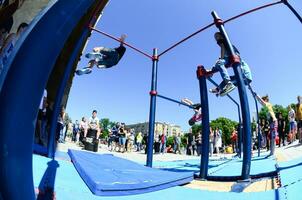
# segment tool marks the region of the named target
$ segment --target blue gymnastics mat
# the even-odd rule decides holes
[[[74,150],[69,150],[68,152],[75,167],[86,184],[95,195],[108,196],[129,195],[150,192],[188,183],[193,180],[193,173],[182,173],[165,171],[157,169],[146,167],[132,161],[116,157],[112,155],[104,154],[105,155],[90,152]]]
[[[254,200],[252,199],[271,200],[296,199],[297,195],[295,192],[299,188],[295,185],[287,188],[288,190],[281,188],[277,190],[272,190],[264,192],[237,193],[231,192],[219,192],[200,190],[186,188],[178,186],[143,194],[139,194],[124,196],[108,196],[104,197],[95,195],[92,193],[79,175],[72,163],[65,160],[57,160],[58,166],[55,174],[53,174],[55,179],[54,187],[57,199],[72,200],[137,200],[165,200],[170,199],[177,200],[202,198],[209,200],[215,200],[219,199],[228,200]],[[38,155],[33,155],[33,165],[34,183],[35,187],[39,187],[44,184],[43,179],[48,170],[47,169],[52,160]]]
[[[300,158],[293,160],[284,162],[280,162],[278,168],[280,174],[281,182],[282,186],[286,186],[292,184],[296,182],[301,182],[302,180],[302,158]]]

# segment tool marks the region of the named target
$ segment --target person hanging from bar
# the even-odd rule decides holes
[[[273,109],[273,105],[269,102],[269,97],[268,95],[261,97],[255,93],[254,94],[261,105],[266,107],[270,116],[269,123],[270,121],[270,129],[269,133],[270,137],[269,136],[270,142],[270,152],[269,156],[273,156],[275,152],[276,141],[275,140],[278,135],[277,129],[278,127],[278,122],[275,114]]]
[[[215,70],[219,71],[223,80],[219,85],[218,87],[211,89],[210,88],[210,92],[214,93],[217,95],[224,96],[229,93],[236,88],[237,84],[237,80],[236,80],[235,76],[229,76],[226,66],[230,65],[229,56],[230,56],[228,51],[226,50],[226,46],[225,41],[222,36],[220,32],[216,32],[214,36],[217,43],[221,48],[221,55],[220,57],[215,64],[215,66],[211,69],[215,71]],[[240,59],[241,61],[241,67],[245,84],[247,85],[251,83],[252,81],[252,76],[251,71],[247,63],[242,59]],[[240,57],[240,53],[237,48],[233,45],[233,48],[236,54]]]
[[[120,42],[120,46],[115,48],[97,47],[95,47],[91,53],[86,53],[85,57],[90,59],[87,66],[81,69],[76,70],[76,74],[79,75],[88,74],[92,72],[92,68],[96,65],[98,69],[103,69],[110,68],[118,64],[119,60],[120,61],[124,54],[126,50],[125,45],[124,47],[124,42],[127,36],[124,34],[122,34],[119,40]]]
[[[201,104],[197,103],[199,104],[194,104],[190,99],[186,98],[182,99],[181,102],[182,102],[193,107],[194,107],[194,115],[190,118],[188,122],[190,126],[193,126],[196,122],[201,121],[202,117],[201,110]]]

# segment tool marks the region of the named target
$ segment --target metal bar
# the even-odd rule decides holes
[[[148,139],[147,144],[147,157],[146,166],[151,167],[152,167],[153,157],[153,147],[154,135],[155,121],[156,103],[157,77],[158,59],[156,59],[154,58],[159,58],[157,56],[157,49],[155,48],[153,49],[153,53],[152,68],[152,75],[150,96],[150,104],[149,123]]]
[[[159,54],[159,57],[171,50],[182,43],[196,35],[201,32],[209,28],[215,24],[216,23],[211,23],[202,28],[190,35],[176,43],[165,50]],[[282,3],[282,1],[277,2],[273,3],[272,3],[261,6],[247,11],[235,16],[230,18],[223,22],[225,23],[229,22],[240,17],[248,14],[259,10],[265,8],[278,4]],[[299,18],[296,13],[298,13],[293,11],[296,16],[300,19],[301,17]],[[288,8],[292,9],[290,7]],[[289,4],[287,5],[290,6]]]
[[[228,96],[231,100],[237,107],[238,116],[239,124],[241,128],[242,119],[241,118],[240,107],[239,103],[231,96],[229,94],[225,95]],[[238,134],[238,152],[235,153],[237,153],[240,158],[241,156],[241,137],[242,139],[241,135],[242,131],[241,131],[242,129],[240,128]],[[219,86],[212,78],[208,77],[207,78],[211,83],[217,87]]]
[[[151,59],[153,59],[153,57],[141,50],[140,50],[137,48],[125,42],[123,42],[124,45],[129,47],[139,53]],[[89,27],[90,29],[95,31],[108,37],[119,42],[120,42],[120,39],[113,36],[109,34],[99,30],[92,27]]]
[[[157,94],[157,97],[159,97],[166,100],[179,104],[190,108],[191,109],[195,109],[193,106],[189,105],[177,100],[167,97]]]
[[[242,117],[243,127],[243,147],[244,145],[243,154],[243,160],[241,176],[242,180],[246,180],[249,179],[250,175],[251,157],[251,127],[250,114],[248,101],[247,94],[244,82],[242,73],[240,60],[238,58],[235,53],[232,45],[230,41],[229,37],[228,37],[223,24],[221,20],[218,16],[215,11],[211,12],[217,27],[222,35],[226,43],[226,48],[229,53],[231,59],[232,65],[237,82],[238,86],[238,91],[240,100]]]
[[[255,93],[256,94],[253,90],[250,84],[248,84],[248,86],[251,92],[255,102],[256,112],[256,117],[257,125],[258,133],[257,137],[258,143],[258,157],[260,157],[261,143],[261,130],[260,126],[259,113],[258,102],[256,98],[256,97]]]
[[[205,30],[209,28],[215,24],[216,23],[212,23],[210,24],[209,24],[206,26],[202,28],[190,35],[178,42],[165,50],[159,54],[159,57],[171,50],[180,44],[184,42],[192,37]]]
[[[289,0],[283,0],[280,2],[283,2],[293,13],[298,19],[302,24],[302,18],[298,13],[291,5],[288,1]]]
[[[200,93],[200,102],[202,106],[202,150],[201,154],[200,173],[200,178],[202,179],[206,179],[208,175],[209,152],[209,140],[210,128],[209,115],[208,98],[206,76],[201,76],[199,75],[203,68],[199,66],[197,69],[197,76],[199,81]]]
[[[235,16],[228,19],[223,22],[226,23],[227,23],[236,19],[243,16],[259,10],[262,9],[275,5],[282,3],[282,1],[278,1],[278,2],[271,3],[255,8],[247,11]]]
[[[80,51],[87,35],[88,33],[89,35],[89,31],[87,28],[82,34],[81,38],[78,40],[73,52],[65,69],[63,76],[56,94],[56,96],[53,108],[53,112],[51,118],[51,122],[49,134],[48,139],[48,144],[47,149],[48,149],[47,153],[49,158],[54,158],[55,154],[55,143],[57,124],[57,119],[59,115],[61,108],[61,102],[64,95],[64,91],[69,78],[72,71],[72,68],[78,57]]]

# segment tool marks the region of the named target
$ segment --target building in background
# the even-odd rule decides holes
[[[163,122],[155,122],[155,131],[154,135],[156,136],[162,134],[163,132],[168,136],[172,136],[175,134],[180,134],[182,135],[183,133],[180,126]],[[143,135],[147,135],[148,134],[149,124],[148,122],[142,122],[144,123],[139,123],[135,124],[127,125],[127,129],[128,128],[134,129],[136,133],[141,132],[142,132]]]

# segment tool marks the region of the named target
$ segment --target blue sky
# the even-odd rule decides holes
[[[301,85],[302,81],[301,49],[302,45],[302,25],[284,4],[280,4],[243,17],[229,23],[225,27],[233,44],[240,50],[242,58],[250,65],[253,75],[253,87],[260,95],[269,94],[272,103],[285,106],[292,102],[296,102],[296,95],[302,95]],[[151,54],[154,47],[158,48],[160,52],[185,37],[213,21],[210,11],[215,10],[223,20],[253,8],[272,1],[246,1],[239,3],[235,0],[221,1],[216,0],[208,1],[194,0],[190,1],[160,0],[130,0],[116,1],[112,0],[105,9],[102,17],[96,27],[117,37],[125,32],[128,36],[127,42]],[[89,117],[93,109],[98,109],[100,118],[109,118],[113,121],[121,121],[127,124],[148,121],[150,98],[149,94],[151,83],[151,60],[128,48],[123,58],[118,65],[110,69],[102,70],[95,68],[91,74],[75,77],[69,98],[67,110],[72,119],[79,119],[83,116]],[[210,68],[219,56],[219,48],[212,36],[217,30],[215,26],[199,34],[161,57],[158,70],[158,93],[177,99],[187,97],[196,102],[200,101],[198,82],[196,76],[196,68],[200,63]],[[193,112],[187,108],[157,98],[156,121],[160,121],[178,124],[185,130],[189,128],[187,121],[192,116]],[[237,112],[236,107],[227,97],[219,98],[209,93],[210,120],[222,116],[237,120]],[[94,46],[116,47],[118,43],[97,33],[93,33],[84,50],[84,54],[91,51]],[[298,0],[289,1],[302,14],[302,2]],[[249,98],[251,113],[255,110],[253,99],[249,93]],[[86,65],[88,59],[82,58],[78,66],[80,68]],[[213,78],[219,83],[222,79],[217,73]],[[230,94],[239,101],[236,90]],[[214,87],[209,82],[208,88]],[[228,73],[233,74],[230,68]]]

